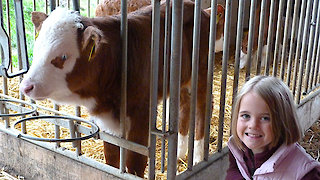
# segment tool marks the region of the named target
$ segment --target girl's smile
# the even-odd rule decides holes
[[[244,95],[241,100],[240,104],[238,120],[237,125],[237,133],[240,139],[248,148],[252,150],[254,154],[262,152],[267,149],[269,144],[273,141],[273,135],[271,125],[271,120],[269,108],[268,106],[262,98],[253,91]]]

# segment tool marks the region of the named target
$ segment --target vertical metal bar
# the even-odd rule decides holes
[[[316,56],[318,52],[318,48],[317,48],[319,44],[318,39],[319,39],[320,29],[320,6],[318,5],[317,19],[316,26],[315,40],[315,44],[313,49],[312,58],[312,72],[310,74],[311,81],[310,79],[309,84],[310,89],[313,89],[315,85],[314,85],[313,81],[314,83],[315,76],[318,72],[317,71],[317,67],[319,60]]]
[[[56,139],[60,139],[60,126],[58,125],[53,126],[55,127],[55,137]],[[59,106],[56,104],[54,104],[54,109],[58,111],[59,111]],[[60,142],[56,142],[56,147],[60,147]]]
[[[227,82],[227,70],[229,55],[230,34],[231,16],[231,0],[227,0],[226,3],[226,18],[224,30],[224,37],[223,52],[222,69],[220,98],[220,102],[219,121],[218,140],[218,144],[217,148],[219,152],[222,150],[223,132],[224,123],[225,105],[226,88]]]
[[[9,49],[11,52],[11,48],[10,41],[11,43],[10,26],[10,21],[9,6],[9,2],[8,0],[6,1],[7,5],[7,9],[6,7],[7,13],[7,24],[9,35],[8,34],[9,44]],[[6,95],[8,95],[8,85],[7,78],[3,76],[3,93]],[[1,27],[4,27],[3,22],[3,13],[2,0],[0,0],[0,19]],[[0,109],[2,114],[8,114],[8,110],[5,107],[4,103],[0,103]],[[3,117],[2,119],[4,120],[5,128],[9,128],[10,126],[9,118],[7,117]],[[3,49],[1,49],[1,59],[4,60],[3,53]]]
[[[70,9],[70,0],[67,0],[67,8]]]
[[[23,67],[27,67],[29,66],[28,62],[27,47],[25,35],[24,19],[23,10],[23,5],[22,0],[15,0],[14,7],[15,7],[16,25],[17,40],[18,54],[18,63],[19,69],[22,69]],[[21,124],[22,133],[26,133],[26,124],[27,123],[23,122]],[[20,99],[24,100],[24,95],[20,92]],[[20,75],[20,80],[21,82],[22,78]]]
[[[234,106],[238,91],[239,72],[239,70],[240,54],[242,42],[243,30],[244,12],[245,2],[244,0],[240,0],[239,2],[237,27],[236,47],[235,55],[234,76],[233,86],[232,101],[232,109]],[[231,114],[231,119],[233,115],[234,114]],[[231,123],[230,126],[231,128]]]
[[[275,12],[276,8],[275,7],[276,5],[275,0],[271,0],[270,9],[270,14],[268,26],[268,30],[267,47],[266,64],[264,75],[269,75],[270,67],[271,56],[273,53],[273,49],[274,33],[274,23]]]
[[[75,125],[73,120],[70,120],[68,121],[70,133],[70,138],[75,138]],[[72,143],[73,148],[74,147],[76,147],[76,143],[74,140]]]
[[[7,110],[5,106],[5,102],[1,102],[0,105],[0,110],[1,114],[7,114]],[[9,128],[10,127],[10,123],[8,118],[4,117],[0,118],[4,120],[4,126],[5,128]]]
[[[194,17],[193,38],[192,59],[192,63],[191,84],[191,91],[190,112],[189,130],[188,149],[188,170],[192,170],[193,162],[194,143],[195,121],[196,110],[197,94],[198,72],[199,56],[200,34],[201,11],[201,0],[195,0]]]
[[[90,17],[90,0],[87,0],[87,16]]]
[[[80,12],[80,4],[79,0],[73,0],[73,9],[76,11]]]
[[[54,127],[55,131],[55,137],[56,139],[60,139],[60,126],[59,125],[55,125],[55,129]],[[56,142],[56,147],[60,147],[60,142]]]
[[[247,55],[247,59],[246,64],[247,62],[246,69],[246,79],[247,81],[250,77],[251,66],[252,56],[253,46],[254,42],[255,28],[255,19],[257,18],[256,15],[257,5],[257,1],[255,0],[251,0],[250,13],[249,27],[248,40]],[[226,32],[226,29],[225,30]]]
[[[217,0],[212,0],[211,3],[210,27],[209,42],[209,46],[208,67],[207,79],[206,100],[206,105],[204,131],[204,160],[207,161],[209,156],[209,149],[210,129],[210,124],[212,113],[212,101],[213,77],[215,58],[215,50],[216,30],[216,24],[217,4]]]
[[[291,8],[293,1],[294,0],[288,0],[287,5],[286,15],[285,24],[284,32],[283,37],[283,42],[282,51],[281,60],[280,77],[283,81],[284,80],[285,70],[285,61],[287,49],[287,45],[289,40],[288,38],[289,34],[289,20],[291,16]],[[296,29],[292,29],[293,32]]]
[[[50,0],[50,11],[53,12],[51,11],[55,10],[56,6],[56,1],[54,0]]]
[[[127,33],[128,26],[127,19],[127,0],[121,0],[121,29],[122,49],[122,60],[121,89],[121,97],[120,118],[120,128],[122,133],[122,137],[125,138],[125,134],[126,130],[125,129],[126,125],[125,119],[126,121],[127,111],[127,42],[128,38]],[[120,170],[123,174],[125,171],[125,160],[126,162],[125,155],[125,149],[121,147],[120,148]]]
[[[7,30],[9,41],[9,52],[10,50],[9,54],[12,54],[11,39],[11,28],[10,23],[11,25],[10,18],[10,13],[9,2],[10,4],[9,0],[6,0],[6,4],[8,8],[6,8],[7,18]],[[13,66],[11,62],[11,73],[13,70],[12,66]],[[4,20],[2,19],[1,19],[2,21]],[[7,88],[6,91],[8,91]],[[6,83],[8,82],[3,82]],[[1,9],[3,9],[2,7]]]
[[[259,32],[258,41],[257,58],[256,71],[256,75],[259,75],[261,71],[261,64],[262,48],[264,45],[265,38],[264,36],[265,26],[266,8],[266,4],[267,4],[266,0],[262,0],[261,6],[260,17]]]
[[[304,16],[306,11],[306,5],[307,1],[302,1],[300,16],[299,25],[298,35],[296,51],[295,60],[295,66],[293,78],[293,90],[292,92],[294,97],[296,94],[296,88],[298,72],[299,64],[300,57],[299,57],[301,53],[301,49],[302,43],[301,44],[302,39],[303,31]]]
[[[180,85],[181,81],[180,77],[181,73],[182,36],[183,28],[182,30],[183,24],[183,0],[177,0],[172,2],[172,32],[171,37],[172,41],[171,52],[170,80],[170,91],[171,97],[170,95],[169,116],[169,127],[170,135],[168,139],[168,152],[167,179],[174,180],[176,176],[177,155],[178,125],[179,110],[180,94]]]
[[[308,25],[310,26],[309,40],[308,47],[307,58],[306,71],[304,85],[304,92],[302,93],[306,94],[308,92],[309,84],[309,78],[311,74],[310,71],[311,67],[312,51],[313,53],[312,49],[315,49],[314,44],[315,29],[316,21],[317,10],[318,2],[320,1],[313,1],[312,16],[311,21]]]
[[[7,9],[6,7],[7,19],[7,28],[9,43],[9,52],[10,50],[9,54],[11,54],[11,30],[10,23],[11,25],[10,20],[10,15],[9,0],[6,1]],[[3,93],[6,95],[8,95],[8,82],[7,78],[3,76]],[[1,3],[1,12],[0,10],[1,14],[1,23],[2,27],[4,27],[3,24],[3,13],[2,8],[3,10],[2,4],[2,0]],[[3,57],[1,57],[2,59],[3,61]],[[7,113],[6,111],[5,113]]]
[[[48,0],[45,0],[45,11],[47,15],[48,13]]]
[[[313,86],[315,86],[319,83],[317,82],[318,78],[319,74],[318,75],[319,71],[319,67],[320,63],[319,64],[320,59],[319,61],[320,57],[320,43],[318,43],[316,58],[316,67],[315,71],[314,76]],[[320,39],[320,35],[318,38],[318,42]],[[319,16],[318,18],[320,18]]]
[[[292,23],[291,32],[291,36],[290,47],[288,60],[287,77],[286,83],[290,88],[291,79],[292,67],[292,63],[294,54],[294,50],[295,44],[296,34],[298,27],[297,28],[298,23],[299,7],[301,0],[297,0],[295,1],[294,10],[293,19]]]
[[[278,16],[277,23],[277,29],[276,38],[274,55],[273,68],[273,72],[272,74],[275,78],[277,75],[278,65],[278,61],[279,49],[281,38],[281,32],[282,22],[283,10],[284,4],[284,0],[280,0]]]
[[[171,19],[171,15],[170,0],[166,0],[166,7],[165,24],[165,28],[164,53],[163,76],[163,105],[162,124],[162,130],[163,134],[166,130],[167,114],[167,100],[168,80],[168,64],[170,57],[170,39]],[[165,155],[166,153],[166,147],[165,145],[166,141],[163,137],[161,140],[162,141],[161,146],[161,172],[163,173],[165,170],[165,165],[166,159]]]
[[[300,103],[301,95],[302,83],[304,67],[305,66],[304,63],[306,57],[307,49],[306,51],[307,43],[307,37],[309,30],[310,23],[310,19],[311,5],[312,1],[308,1],[307,6],[306,14],[305,19],[303,38],[302,48],[302,52],[300,58],[300,63],[299,70],[298,81],[297,88],[298,86],[296,102],[298,104]],[[309,41],[309,46],[311,42],[312,44],[311,38]]]
[[[36,9],[36,0],[33,0],[33,11],[36,11],[37,7]]]
[[[158,73],[159,59],[160,25],[160,1],[156,0],[153,0],[152,21],[152,33],[151,56],[151,64],[150,93],[150,98],[149,131],[149,179],[155,179],[155,169],[156,139],[156,135],[155,135],[150,132],[155,129],[156,129],[157,111],[158,93]]]
[[[80,140],[75,143],[77,143],[76,148],[76,153],[78,156],[81,155],[81,150],[82,152],[81,147],[81,142]],[[81,111],[80,106],[76,106],[75,109],[75,115],[79,117],[81,117]],[[75,133],[76,137],[81,137],[81,134],[78,130],[77,128]],[[82,124],[78,122],[74,123],[76,124],[76,127],[78,127],[78,125]]]

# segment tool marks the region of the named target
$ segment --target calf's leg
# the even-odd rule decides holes
[[[147,146],[148,144],[148,132],[149,128],[148,123],[148,110],[144,110],[146,111],[140,111],[138,116],[137,117],[139,118],[131,117],[131,126],[128,135],[128,136],[127,140],[135,142],[142,145]],[[145,156],[131,151],[127,151],[127,156],[126,163],[128,170],[129,173],[134,174],[140,177],[144,177],[144,173],[147,163],[147,157]]]
[[[119,168],[120,152],[119,147],[114,145],[107,142],[104,142],[104,154],[106,162],[106,164],[110,165],[114,167]]]
[[[189,128],[190,110],[190,94],[188,88],[184,87],[182,89],[181,87],[180,98],[180,105],[179,124],[178,143],[177,159],[182,158],[184,158],[187,152],[188,148],[188,132]]]

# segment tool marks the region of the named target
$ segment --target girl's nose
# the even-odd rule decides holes
[[[251,129],[257,129],[258,125],[258,120],[255,118],[251,118],[251,120],[249,122],[249,126],[247,126]]]

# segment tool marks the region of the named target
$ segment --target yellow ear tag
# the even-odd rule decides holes
[[[218,15],[217,13],[216,20],[216,24],[218,24],[220,19],[222,15],[220,12]]]
[[[92,61],[91,60],[93,51],[95,47],[95,44],[93,44],[93,45],[90,52],[88,62]]]
[[[39,35],[39,32],[37,32],[35,36],[35,39],[37,39]]]

